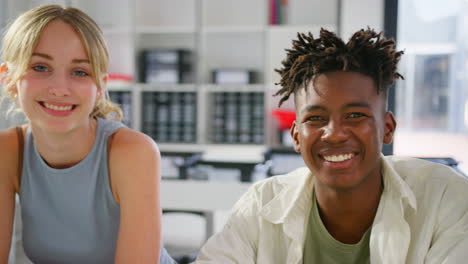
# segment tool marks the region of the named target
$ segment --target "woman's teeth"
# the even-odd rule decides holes
[[[333,162],[340,162],[345,161],[350,159],[355,155],[351,153],[349,154],[335,155],[327,156],[323,156],[326,161]]]
[[[72,105],[66,106],[57,106],[46,103],[44,103],[44,106],[49,109],[51,109],[57,111],[70,111],[72,109]]]

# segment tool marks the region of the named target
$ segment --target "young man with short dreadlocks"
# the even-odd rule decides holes
[[[278,176],[257,183],[239,200],[222,232],[213,236],[201,250],[197,263],[237,263],[242,264],[257,263],[272,264],[343,263],[466,263],[468,256],[468,203],[466,199],[468,180],[448,167],[418,159],[386,156],[381,155],[382,145],[391,143],[396,126],[393,114],[387,110],[387,91],[395,80],[402,77],[397,71],[397,64],[403,52],[395,50],[395,40],[386,38],[370,29],[357,31],[346,44],[333,33],[323,29],[317,39],[310,34],[299,34],[278,72],[281,76],[281,89],[275,94],[281,96],[280,105],[293,93],[296,111],[296,120],[291,129],[295,150],[301,153],[307,167],[296,170],[286,175]]]

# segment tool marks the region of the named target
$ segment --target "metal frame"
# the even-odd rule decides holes
[[[397,41],[397,32],[398,10],[398,0],[385,0],[384,7],[384,30],[386,37],[392,37]],[[395,112],[395,102],[396,94],[395,85],[389,88],[388,101],[388,106],[390,111]],[[384,155],[393,155],[393,142],[392,144],[384,145],[382,150]]]

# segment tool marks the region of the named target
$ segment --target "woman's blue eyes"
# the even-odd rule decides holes
[[[47,72],[48,70],[48,68],[44,66],[40,65],[35,65],[37,66],[33,66],[32,69],[38,72]]]
[[[74,71],[73,74],[80,77],[84,77],[88,76],[88,73],[84,71],[78,70],[79,71]]]
[[[41,65],[34,65],[36,66],[32,66],[32,69],[37,72],[47,72],[49,71],[48,67]],[[75,76],[81,77],[85,77],[90,75],[85,71],[81,70],[76,70],[71,73]]]

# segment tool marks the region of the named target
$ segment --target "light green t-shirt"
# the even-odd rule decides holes
[[[304,249],[303,260],[303,264],[318,264],[316,263],[325,264],[363,264],[370,263],[369,255],[370,256],[369,246],[370,232],[371,228],[369,228],[357,244],[345,244],[338,241],[331,236],[324,225],[320,217],[315,192],[313,192],[313,200],[312,207],[310,212]]]

